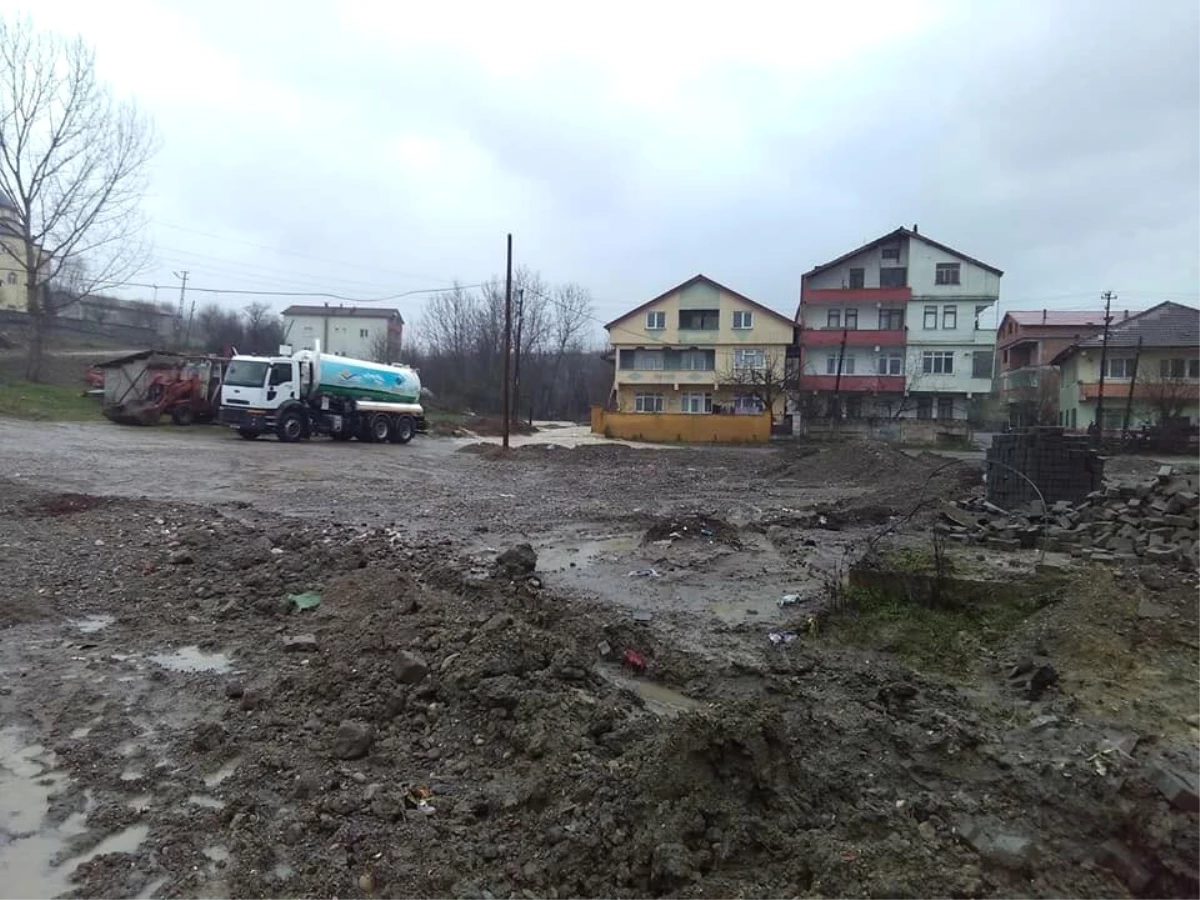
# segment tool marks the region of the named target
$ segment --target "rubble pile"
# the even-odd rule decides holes
[[[1200,537],[1200,494],[1197,490],[1197,475],[1176,473],[1171,466],[1162,466],[1155,477],[1135,484],[1111,484],[1090,493],[1077,504],[1062,499],[1047,506],[1037,499],[1016,510],[1006,510],[988,501],[968,501],[944,504],[938,531],[957,541],[1008,549],[1039,546],[1093,561],[1133,560],[1141,558],[1193,570],[1200,568],[1198,541]]]

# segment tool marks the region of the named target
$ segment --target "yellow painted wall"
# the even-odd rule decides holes
[[[678,391],[673,386],[653,383],[621,384],[618,388],[616,396],[617,411],[634,413],[636,394],[644,392],[659,393],[664,394],[664,413],[679,413],[681,406],[681,394],[686,393],[711,393],[715,405],[732,406],[736,394],[749,394],[753,391],[726,387],[713,389],[711,377],[706,384],[683,383]],[[781,395],[775,401],[774,415],[781,416],[785,414],[785,398]],[[671,373],[675,374],[696,374],[694,373]]]
[[[764,443],[770,440],[771,417],[767,414],[757,415],[722,415],[669,413],[657,414],[618,413],[605,411],[602,407],[593,407],[591,416],[592,432],[614,438],[655,442],[716,443]]]
[[[793,325],[791,321],[770,315],[724,291],[699,284],[669,295],[651,306],[613,322],[609,329],[610,342],[615,346],[649,346],[655,343],[700,345],[726,344],[749,347],[786,346],[792,343]],[[711,308],[706,296],[715,298],[720,311],[718,331],[678,331],[679,309]],[[647,331],[647,312],[662,311],[666,313],[666,327],[661,330]],[[733,329],[733,311],[748,311],[753,314],[751,329]]]
[[[1081,400],[1080,384],[1098,384],[1100,373],[1100,349],[1088,349],[1069,358],[1060,368],[1059,409],[1064,412],[1070,422],[1071,410],[1075,411],[1074,420],[1076,429],[1083,430],[1095,422],[1095,399]],[[1160,379],[1161,361],[1166,360],[1197,358],[1197,349],[1178,347],[1143,350],[1138,362],[1137,383],[1145,386]],[[1124,409],[1130,380],[1105,378],[1105,410]],[[1137,425],[1154,419],[1155,412],[1145,398],[1138,396],[1135,385],[1135,397],[1131,412],[1131,425]],[[1195,421],[1200,420],[1200,380],[1190,380],[1196,387],[1197,403],[1184,405],[1183,414]],[[1131,348],[1111,348],[1107,355],[1111,358],[1133,358],[1137,352]],[[1110,395],[1110,385],[1114,390],[1115,397]]]

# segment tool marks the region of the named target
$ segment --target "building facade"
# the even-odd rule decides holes
[[[27,312],[28,306],[26,244],[21,228],[16,207],[4,192],[0,190],[0,309]],[[42,254],[35,246],[35,258]]]
[[[966,420],[970,401],[988,396],[992,388],[995,333],[980,325],[980,317],[998,301],[1002,271],[923,236],[914,228],[901,228],[803,274],[797,318],[800,353],[799,398],[808,416],[842,418],[898,418]]]
[[[1131,429],[1175,423],[1189,428],[1200,420],[1200,310],[1169,301],[1110,324],[1106,350],[1099,334],[1070,345],[1051,360],[1059,369],[1058,423],[1070,429],[1085,431],[1097,423],[1097,402],[1102,395],[1103,433],[1120,434],[1127,424]],[[1101,360],[1104,356],[1104,383],[1101,389]]]
[[[786,413],[789,351],[794,342],[793,320],[700,274],[606,324],[610,347],[609,354],[614,364],[614,379],[609,406],[617,412],[709,414],[714,413],[759,413],[769,409],[776,417]]]
[[[1050,363],[1059,353],[1076,343],[1103,331],[1103,311],[1054,311],[1044,310],[1013,310],[1005,314],[997,329],[996,342],[999,399],[1003,405],[1010,426],[1051,425],[1058,423],[1059,397],[1059,369]]]
[[[283,311],[284,341],[295,349],[314,349],[319,340],[322,352],[354,358],[386,362],[398,362],[401,351],[404,321],[398,309],[390,308],[366,308],[323,305],[325,306],[291,306]]]

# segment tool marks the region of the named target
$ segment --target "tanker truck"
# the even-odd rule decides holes
[[[218,422],[234,429],[243,439],[252,440],[271,432],[282,442],[292,442],[325,434],[336,440],[406,443],[427,427],[420,402],[421,384],[417,371],[407,366],[381,364],[321,352],[319,343],[314,350],[293,352],[282,346],[278,357],[232,355],[222,387]]]

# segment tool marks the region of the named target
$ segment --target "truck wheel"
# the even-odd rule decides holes
[[[238,429],[237,432],[240,437],[247,440],[255,440],[260,436],[260,432],[248,429]]]
[[[402,415],[397,417],[392,427],[392,432],[390,438],[393,443],[405,444],[411,441],[415,434],[415,423],[411,417]]]
[[[392,424],[386,414],[380,413],[371,417],[369,421],[368,426],[372,442],[377,443],[383,443],[390,440],[392,433]]]
[[[185,404],[174,407],[171,411],[171,418],[173,423],[178,426],[188,426],[194,423],[194,414],[190,405]]]
[[[277,437],[282,442],[295,442],[303,436],[305,429],[304,419],[300,412],[293,410],[288,410],[281,414],[277,424]]]

